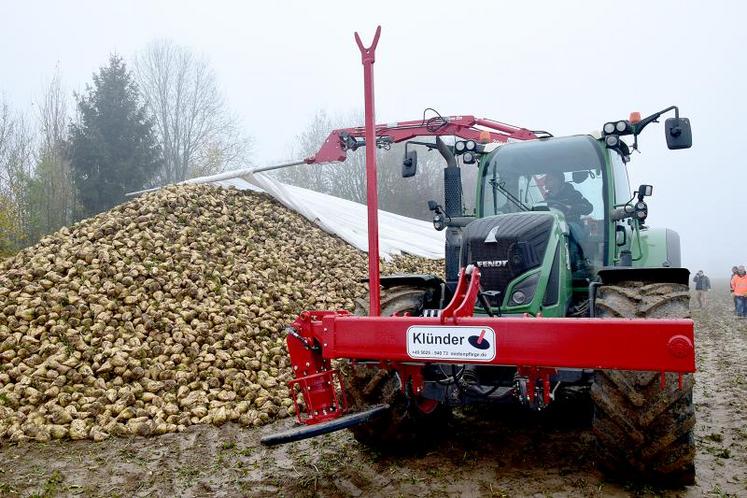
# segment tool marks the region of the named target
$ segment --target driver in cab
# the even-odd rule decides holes
[[[546,191],[546,200],[549,207],[558,209],[563,212],[568,223],[580,223],[580,217],[583,215],[589,215],[593,210],[593,205],[579,192],[569,183],[565,181],[565,177],[563,172],[558,171],[547,173],[544,178],[544,187]]]

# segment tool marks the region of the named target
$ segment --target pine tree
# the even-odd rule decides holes
[[[112,54],[108,66],[100,68],[98,74],[93,74],[93,87],[87,86],[85,95],[76,95],[80,121],[70,125],[70,156],[74,182],[79,193],[79,202],[83,210],[82,215],[89,216],[104,211],[125,200],[125,193],[144,188],[161,167],[161,155],[153,131],[153,126],[141,101],[137,85],[121,57]]]

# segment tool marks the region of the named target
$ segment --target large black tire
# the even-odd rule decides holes
[[[660,374],[652,372],[614,371],[596,371],[591,393],[594,408],[593,431],[597,439],[598,466],[613,478],[629,481],[642,481],[667,486],[681,486],[693,484],[695,480],[694,456],[695,450],[693,431],[695,420],[692,394],[694,381],[692,374],[684,375],[682,389],[678,388],[677,374],[668,374],[665,390],[660,388]],[[667,283],[623,282],[617,285],[598,287],[595,313],[602,318],[689,318],[689,291],[686,285]]]
[[[350,429],[357,441],[382,451],[393,452],[405,452],[422,447],[423,443],[432,440],[437,428],[443,426],[448,419],[448,409],[437,402],[421,399],[413,395],[406,396],[401,389],[401,381],[396,372],[372,366],[342,362],[340,369],[350,407],[353,411],[358,411],[379,403],[388,403],[391,409],[381,416],[368,423],[356,426]],[[382,317],[405,312],[417,315],[422,312],[426,291],[412,286],[399,286],[382,291],[381,296]],[[361,315],[368,314],[368,295],[356,301],[355,313]]]
[[[381,316],[390,316],[407,312],[413,315],[417,315],[422,312],[427,291],[425,289],[414,286],[403,285],[389,288],[382,291],[380,297]],[[364,316],[369,314],[369,295],[368,294],[355,300],[355,305],[354,314]]]

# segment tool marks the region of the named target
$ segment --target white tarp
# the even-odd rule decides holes
[[[367,231],[367,211],[365,205],[314,191],[282,183],[264,174],[254,174],[248,173],[239,178],[221,179],[213,182],[207,177],[190,180],[184,183],[211,183],[227,187],[264,191],[289,208],[299,213],[319,226],[324,230],[338,236],[358,249],[368,252]],[[431,259],[440,259],[444,257],[444,232],[437,232],[429,222],[410,218],[379,210],[379,235],[380,257],[388,259],[395,255],[405,253]]]

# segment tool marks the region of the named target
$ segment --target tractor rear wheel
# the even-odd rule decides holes
[[[448,409],[436,401],[418,397],[412,394],[408,385],[404,386],[409,395],[404,394],[400,378],[396,371],[360,364],[346,362],[339,366],[351,411],[358,411],[376,404],[385,403],[390,405],[390,410],[368,423],[350,428],[356,440],[371,447],[392,452],[404,452],[420,446],[433,436],[437,428],[443,426],[448,419]],[[409,313],[416,316],[423,311],[426,290],[412,286],[398,286],[381,291],[381,316],[390,316],[394,314]],[[368,295],[356,301],[355,314],[364,315],[368,313]]]
[[[421,314],[424,308],[427,290],[415,286],[401,285],[382,290],[380,297],[381,316],[391,316],[395,314],[409,313],[415,316]],[[355,305],[354,314],[364,316],[369,314],[369,293],[355,300]]]
[[[669,486],[693,485],[695,478],[694,458],[695,450],[693,432],[695,417],[692,394],[694,381],[692,373],[683,376],[682,389],[678,388],[677,374],[667,374],[666,387],[662,390],[660,384],[660,374],[655,372],[613,371],[596,371],[591,393],[594,408],[593,431],[597,441],[598,465],[611,476],[625,480],[642,480]],[[596,316],[602,318],[689,318],[689,294],[687,285],[668,283],[623,282],[616,285],[600,286],[597,291]]]

